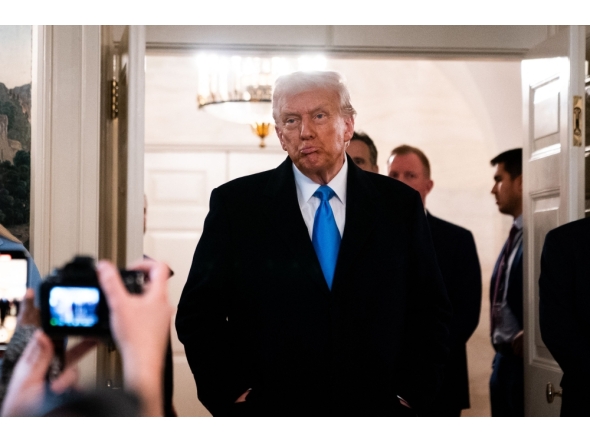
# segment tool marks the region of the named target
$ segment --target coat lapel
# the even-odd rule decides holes
[[[332,290],[337,289],[339,285],[344,283],[348,270],[354,263],[362,249],[365,245],[374,228],[376,214],[378,210],[374,202],[374,196],[375,190],[372,189],[366,173],[356,166],[350,157],[348,157],[347,196],[345,227],[340,247],[339,255]]]
[[[307,273],[312,281],[318,286],[320,290],[328,294],[330,291],[326,282],[299,207],[295,182],[291,161],[288,157],[274,172],[265,189],[265,196],[268,200],[266,207],[267,215],[274,224],[285,245],[292,253],[297,260],[302,270]]]

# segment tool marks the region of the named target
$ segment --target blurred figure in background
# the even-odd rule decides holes
[[[524,378],[523,355],[523,253],[522,238],[523,230],[522,207],[522,148],[516,148],[502,153],[491,160],[491,165],[497,167],[494,176],[494,185],[491,192],[495,197],[499,212],[513,217],[513,223],[507,240],[497,260],[491,280],[490,296],[491,318],[491,337],[493,346],[496,352],[493,363],[493,370],[490,382],[490,395],[492,416],[524,416]]]
[[[346,150],[347,154],[351,157],[354,163],[360,168],[367,171],[378,173],[379,169],[377,163],[378,154],[376,146],[370,137],[364,133],[358,133],[355,131],[349,144]]]

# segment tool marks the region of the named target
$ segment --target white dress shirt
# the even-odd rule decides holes
[[[293,169],[297,192],[297,196],[300,209],[311,240],[313,233],[313,225],[316,212],[320,204],[321,200],[313,195],[320,185],[316,183],[306,176],[293,164]],[[337,226],[342,238],[345,224],[346,196],[346,188],[348,167],[346,155],[343,166],[337,174],[327,185],[335,192],[335,196],[329,202],[333,212]]]

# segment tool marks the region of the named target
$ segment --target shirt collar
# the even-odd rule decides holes
[[[301,206],[308,202],[320,185],[319,185],[303,174],[293,163],[293,170],[296,184],[298,200],[300,205]],[[327,184],[335,193],[336,197],[344,204],[346,203],[346,187],[348,166],[347,163],[347,157],[345,154],[344,159],[344,163],[342,167],[335,177]]]
[[[521,230],[523,227],[523,217],[521,213],[514,221],[513,224],[518,230]]]

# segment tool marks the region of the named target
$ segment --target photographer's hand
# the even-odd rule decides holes
[[[1,416],[22,416],[35,413],[43,404],[46,387],[46,375],[54,355],[54,348],[51,339],[40,330],[36,330],[15,367],[2,407]],[[74,386],[77,381],[77,371],[75,365],[77,361],[96,345],[96,341],[86,339],[68,350],[66,354],[66,365],[64,371],[50,384],[50,388],[54,393],[59,394]]]
[[[163,416],[163,404],[162,383],[165,353],[167,345],[172,313],[172,308],[169,304],[167,291],[168,267],[162,263],[149,260],[138,263],[133,269],[145,272],[150,277],[142,295],[131,295],[126,291],[117,269],[108,261],[99,261],[97,268],[100,284],[105,293],[110,310],[112,335],[122,355],[125,387],[140,396],[143,404],[143,415],[148,416]]]
[[[28,289],[24,298],[22,302],[19,314],[17,320],[17,326],[24,325],[32,325],[37,327],[41,327],[40,313],[39,309],[35,306],[34,297],[34,289]]]

